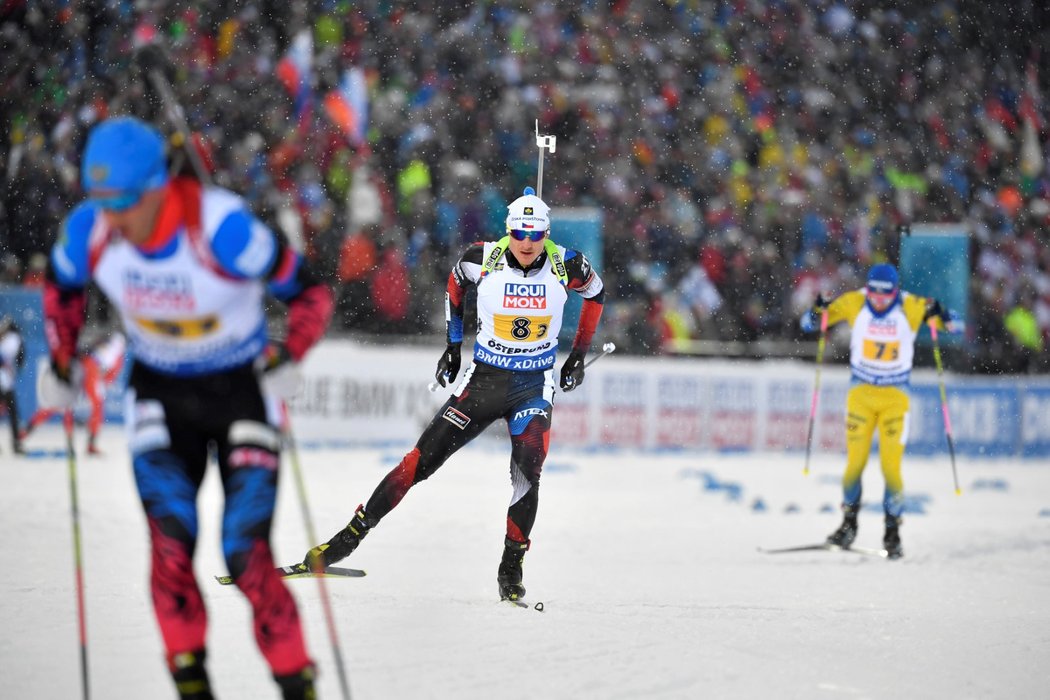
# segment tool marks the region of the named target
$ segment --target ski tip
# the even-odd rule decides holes
[[[362,569],[334,568],[336,569],[330,569],[327,573],[330,575],[348,577],[354,578],[367,576],[367,571]]]

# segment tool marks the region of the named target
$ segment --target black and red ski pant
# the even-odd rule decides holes
[[[476,437],[497,419],[502,418],[506,421],[511,440],[510,474],[514,491],[507,513],[506,534],[512,541],[527,542],[536,517],[541,470],[548,451],[554,387],[553,370],[530,372],[514,372],[475,362],[459,385],[458,391],[441,407],[417,441],[416,445],[380,483],[366,504],[365,511],[370,525],[376,524],[399,503],[411,487],[433,475],[454,453]]]
[[[222,525],[222,549],[229,572],[250,603],[254,619],[254,634],[258,647],[275,675],[296,674],[309,664],[296,603],[275,571],[269,539],[278,486],[279,434],[267,418],[267,409],[251,365],[204,376],[178,377],[161,374],[137,363],[132,367],[126,412],[129,442],[137,487],[148,521],[151,543],[151,590],[154,609],[168,657],[205,649],[207,614],[194,574],[192,560],[198,536],[197,496],[211,452],[216,458],[225,497]]]

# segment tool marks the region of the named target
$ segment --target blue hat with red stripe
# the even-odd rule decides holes
[[[867,288],[873,292],[883,294],[889,294],[896,291],[899,284],[899,276],[897,270],[893,265],[886,263],[880,263],[871,267],[867,279]]]
[[[127,115],[105,120],[92,129],[88,137],[81,165],[81,182],[84,190],[90,194],[103,191],[108,198],[114,195],[134,195],[133,203],[146,191],[163,186],[168,181],[164,139],[157,130],[142,120]]]

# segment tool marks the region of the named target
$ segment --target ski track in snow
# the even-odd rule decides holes
[[[411,492],[345,563],[369,571],[366,579],[327,579],[353,698],[504,698],[1039,698],[1050,683],[1050,465],[1045,461],[959,460],[960,496],[955,496],[948,459],[905,458],[904,474],[910,507],[901,530],[906,557],[897,563],[846,552],[759,553],[755,548],[817,543],[837,526],[841,456],[817,455],[805,477],[800,454],[605,453],[552,450],[525,570],[528,599],[546,604],[544,613],[498,603],[495,580],[509,491],[507,442],[484,436]],[[0,461],[0,542],[7,565],[0,577],[0,613],[8,631],[0,640],[0,697],[48,700],[81,697],[67,463],[62,455],[15,460],[4,445]],[[78,456],[90,680],[95,698],[166,698],[174,696],[149,603],[146,534],[121,431],[107,426],[101,442],[107,457]],[[200,497],[201,536],[195,566],[209,610],[209,666],[218,699],[278,697],[253,638],[247,605],[237,588],[218,586],[211,576],[225,572],[218,544],[221,495],[212,469]],[[340,529],[400,456],[396,449],[301,450],[311,512],[321,541]],[[341,697],[316,580],[288,581],[301,607],[323,699]],[[298,561],[309,546],[291,472],[286,463],[273,539],[280,564]],[[867,470],[857,546],[880,547],[882,480],[874,459]],[[27,443],[31,449],[60,450],[60,429],[48,426]]]

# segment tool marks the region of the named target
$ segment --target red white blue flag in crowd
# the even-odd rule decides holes
[[[366,77],[363,68],[351,68],[344,72],[337,88],[329,92],[324,99],[324,106],[326,114],[340,129],[352,145],[359,146],[365,143],[368,124],[368,116],[369,102]]]
[[[302,30],[294,37],[287,51],[277,64],[276,75],[294,100],[294,114],[300,126],[309,121],[313,99],[312,87],[313,39],[309,30]]]

